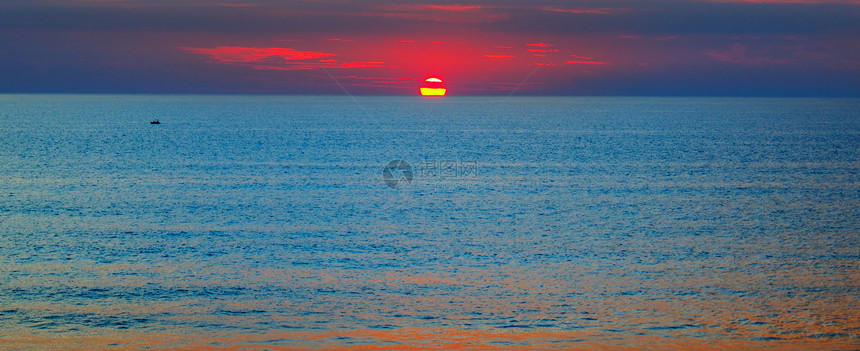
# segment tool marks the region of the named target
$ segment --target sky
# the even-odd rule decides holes
[[[418,88],[427,77],[440,77],[451,95],[765,96],[860,97],[860,0],[617,0],[453,1],[323,0],[1,0],[0,5],[0,93],[148,93],[417,95]]]

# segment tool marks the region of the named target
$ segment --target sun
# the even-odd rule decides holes
[[[434,77],[430,77],[425,80],[425,84],[420,88],[420,92],[422,96],[445,96],[447,89],[442,86],[442,80],[438,78]]]

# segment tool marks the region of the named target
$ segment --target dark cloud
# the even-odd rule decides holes
[[[338,7],[336,11],[327,12],[305,6],[289,6],[285,5],[244,7],[206,6],[68,6],[50,6],[0,5],[0,28],[17,29],[89,30],[104,31],[153,31],[176,32],[189,31],[198,32],[250,34],[293,33],[341,33],[359,30],[365,32],[383,32],[395,28],[409,28],[414,20],[376,16]]]
[[[794,97],[811,96],[834,97],[857,97],[860,90],[860,81],[845,75],[843,70],[825,67],[817,67],[801,70],[796,70],[783,66],[740,66],[719,61],[705,66],[650,70],[590,77],[584,76],[572,81],[556,81],[537,94],[580,95],[666,96],[729,96]]]
[[[860,34],[860,6],[841,4],[796,4],[680,2],[631,3],[629,7],[621,3],[623,10],[608,15],[553,12],[534,9],[511,12],[509,20],[493,23],[490,27],[495,30],[510,32],[531,31],[535,32],[573,34],[608,32],[646,34],[776,34],[811,34],[837,32],[847,32]]]
[[[223,6],[230,3],[190,1],[161,2],[129,1],[107,6],[100,2],[66,2],[62,5],[49,6],[40,1],[0,4],[0,28],[51,28],[55,29],[196,31],[238,33],[320,32],[326,33],[408,31],[421,31],[430,26],[462,25],[509,32],[600,33],[610,31],[647,34],[672,33],[702,34],[797,33],[858,32],[860,28],[860,5],[832,3],[821,4],[672,1],[590,1],[548,1],[523,3],[512,1],[478,2],[472,6],[444,3],[404,5],[398,1],[300,1],[237,3],[255,6]]]

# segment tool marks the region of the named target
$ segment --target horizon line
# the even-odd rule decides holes
[[[502,94],[477,94],[447,95],[443,97],[430,97],[408,94],[350,94],[355,97],[411,97],[432,100],[443,100],[447,98],[476,97],[520,98],[525,97],[601,97],[610,98],[614,97],[623,98],[799,98],[822,99],[860,99],[860,95],[729,95],[638,95],[632,94],[628,95],[592,94],[517,94],[509,96]],[[344,94],[327,94],[321,93],[307,94],[285,93],[222,93],[176,92],[138,92],[134,93],[122,92],[0,92],[0,96],[9,95],[67,95],[94,96],[98,95],[109,96],[285,96],[308,97],[312,96],[331,97],[339,96],[344,97],[351,96]]]

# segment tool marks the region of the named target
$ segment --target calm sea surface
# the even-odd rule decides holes
[[[759,348],[860,349],[860,100],[656,98],[589,98],[373,97],[0,95],[0,349],[206,348],[339,349]]]

